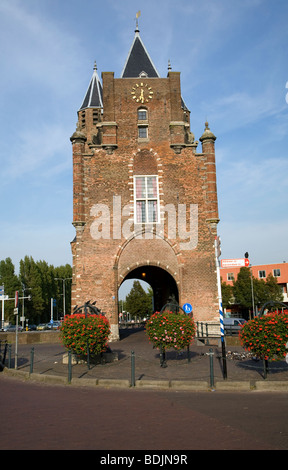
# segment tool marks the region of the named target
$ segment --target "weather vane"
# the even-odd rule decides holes
[[[136,28],[138,31],[138,18],[140,17],[141,13],[140,9],[136,14]]]

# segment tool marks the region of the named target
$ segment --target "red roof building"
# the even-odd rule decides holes
[[[288,289],[288,263],[284,262],[282,263],[266,264],[260,265],[250,266],[253,276],[257,279],[263,279],[265,282],[269,274],[271,274],[277,279],[277,283],[281,286],[283,295],[283,302],[288,302],[287,287]],[[238,274],[241,268],[239,267],[234,267],[232,268],[220,268],[220,273],[222,280],[222,282],[226,282],[228,284],[233,285],[233,280],[237,280]]]

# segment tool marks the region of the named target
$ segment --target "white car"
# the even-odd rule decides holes
[[[240,331],[242,327],[246,322],[246,320],[242,318],[236,318],[230,317],[232,318],[225,318],[223,319],[224,329],[226,334],[236,334]]]

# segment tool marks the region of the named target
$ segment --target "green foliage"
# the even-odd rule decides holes
[[[147,294],[138,280],[133,282],[133,286],[126,298],[125,303],[125,308],[133,317],[140,316],[141,318],[149,316],[152,312],[152,294],[151,289]]]
[[[176,314],[166,311],[161,313],[157,312],[152,315],[146,324],[146,332],[150,340],[156,348],[169,349],[171,348],[179,350],[188,347],[195,335],[195,324],[193,318],[190,317],[183,314]]]
[[[225,308],[229,307],[234,300],[233,291],[233,287],[225,282],[224,281],[221,285],[222,295],[222,302],[223,308]]]
[[[106,317],[102,315],[87,315],[87,317],[83,314],[75,314],[73,315],[66,315],[64,320],[60,328],[62,341],[64,346],[72,351],[74,354],[86,357],[89,349],[89,354],[93,355],[97,355],[106,350],[110,329],[109,323]]]
[[[4,285],[4,293],[10,297],[8,298],[13,298],[15,295],[15,291],[20,290],[21,285],[19,279],[15,273],[15,269],[11,259],[9,257],[4,260],[0,260],[0,286]],[[5,302],[5,320],[10,321],[14,320],[14,315],[13,311],[15,305],[12,299],[11,301]]]
[[[242,267],[239,272],[236,281],[233,281],[233,286],[229,286],[225,282],[221,284],[222,292],[222,299],[223,307],[226,308],[232,303],[236,304],[245,309],[252,309],[252,284],[253,282],[253,291],[254,305],[262,305],[269,300],[278,301],[282,301],[283,299],[281,288],[277,283],[277,279],[270,274],[267,276],[266,282],[262,279],[259,280],[252,276],[252,282],[251,281],[251,270],[247,267]]]
[[[263,359],[281,360],[287,354],[288,348],[286,345],[288,341],[288,312],[284,313],[275,313],[255,318],[245,323],[241,329],[239,336],[242,346],[246,349],[254,353],[256,357]]]
[[[25,316],[28,318],[30,323],[34,322],[38,323],[40,319],[42,312],[44,308],[44,303],[42,293],[41,272],[39,266],[34,262],[33,257],[25,256],[24,260],[20,260],[20,276],[21,284],[23,284],[31,296],[31,301],[25,303],[25,307],[26,311]]]
[[[54,319],[63,316],[63,284],[62,279],[67,279],[72,278],[72,269],[70,265],[55,267],[49,264],[45,261],[36,261],[30,256],[26,256],[19,262],[19,276],[16,275],[14,266],[10,258],[0,261],[0,285],[4,285],[6,295],[8,294],[10,298],[15,297],[15,291],[19,291],[19,311],[22,311],[22,307],[23,301],[21,297],[31,296],[31,300],[24,299],[25,311],[24,309],[25,318],[29,320],[29,324],[49,321],[51,314],[51,298],[56,299],[56,308],[54,308]],[[14,305],[13,300],[5,302],[5,321],[14,323],[15,317],[13,313]],[[71,311],[71,281],[67,280],[65,284],[65,297],[66,313]]]
[[[250,308],[252,305],[252,298],[251,281],[250,272],[249,268],[241,268],[237,277],[237,280],[233,282],[233,292],[235,299],[235,303],[239,304],[246,308]]]

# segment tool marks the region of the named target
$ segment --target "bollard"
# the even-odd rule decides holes
[[[68,350],[68,383],[71,383],[72,379],[72,354],[70,350]]]
[[[135,356],[134,351],[131,351],[131,386],[134,387],[135,387]]]
[[[214,374],[213,357],[214,353],[212,349],[210,347],[209,351],[210,361],[210,385],[212,389],[214,386]]]
[[[226,354],[225,341],[224,336],[221,336],[222,355],[223,367],[223,374],[224,380],[227,379],[227,369]]]
[[[30,354],[30,374],[34,373],[33,372],[34,360],[34,347],[32,347]]]

